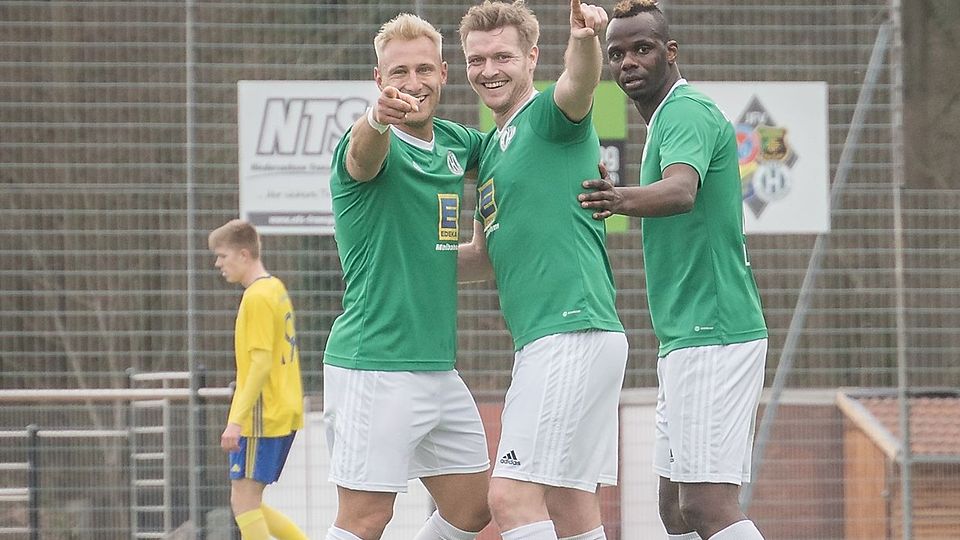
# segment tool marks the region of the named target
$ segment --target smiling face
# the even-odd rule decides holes
[[[611,74],[625,94],[635,101],[641,110],[648,109],[654,110],[679,77],[679,72],[676,66],[678,46],[676,41],[667,39],[662,36],[662,27],[651,13],[641,13],[630,17],[613,18],[607,27],[606,46],[608,62]]]
[[[374,74],[378,87],[391,86],[420,100],[419,112],[408,114],[405,124],[415,128],[424,126],[431,122],[435,110],[439,103],[442,85],[447,81],[447,64],[441,60],[441,53],[435,43],[426,36],[408,40],[392,39],[384,45]]]
[[[499,126],[505,121],[522,105],[533,89],[533,75],[539,51],[535,45],[527,50],[523,47],[519,32],[514,26],[506,26],[490,31],[473,30],[468,33],[463,42],[467,65],[467,75],[469,83],[487,107],[492,110]]]

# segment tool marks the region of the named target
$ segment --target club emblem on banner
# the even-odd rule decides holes
[[[771,202],[782,199],[789,193],[793,181],[791,170],[798,157],[790,146],[787,137],[787,129],[777,124],[758,98],[754,95],[738,119],[735,126],[738,149],[739,164],[743,193],[743,200],[755,216],[759,217]]]

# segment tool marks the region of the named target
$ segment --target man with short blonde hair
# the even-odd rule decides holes
[[[336,227],[336,239],[344,277],[343,313],[334,322],[324,354],[324,419],[331,456],[330,480],[337,485],[339,503],[335,522],[327,534],[327,540],[377,540],[392,517],[396,495],[407,490],[408,479],[420,478],[438,506],[417,535],[416,540],[473,540],[490,520],[486,502],[489,462],[483,425],[474,399],[455,369],[456,346],[458,222],[465,170],[476,168],[482,136],[476,131],[434,116],[448,72],[441,56],[440,35],[429,23],[414,15],[402,14],[384,25],[374,41],[378,59],[373,76],[381,92],[376,104],[343,136],[334,153],[330,183]]]

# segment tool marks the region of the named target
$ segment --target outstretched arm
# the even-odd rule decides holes
[[[589,191],[577,196],[582,208],[595,210],[593,219],[602,220],[614,214],[643,217],[664,217],[689,212],[694,207],[700,180],[697,170],[686,164],[678,163],[667,166],[661,180],[645,186],[615,187],[606,179],[590,180],[583,182],[583,187]],[[606,177],[606,169],[601,164],[601,176]]]
[[[570,0],[570,38],[565,55],[565,69],[558,80],[554,96],[555,101],[558,106],[571,121],[578,122],[585,118],[591,108],[595,90],[600,80],[602,69],[602,55],[599,37],[608,23],[608,15],[602,7],[588,4],[581,4],[581,0]]]
[[[384,86],[375,105],[353,125],[346,157],[346,169],[352,178],[360,182],[365,182],[374,178],[380,171],[386,158],[390,142],[388,126],[403,123],[407,112],[418,111],[418,100],[412,96],[401,92],[392,86]]]

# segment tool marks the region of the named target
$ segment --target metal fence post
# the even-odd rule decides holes
[[[193,374],[195,381],[191,386],[192,392],[196,392],[196,400],[197,406],[195,411],[191,411],[191,414],[196,414],[196,425],[197,454],[199,474],[198,499],[199,503],[197,537],[201,540],[206,539],[207,513],[209,509],[209,492],[207,468],[206,434],[207,422],[206,399],[200,395],[199,390],[206,387],[207,370],[205,366],[200,364]]]
[[[32,424],[27,426],[28,442],[27,460],[28,466],[28,515],[30,534],[30,540],[40,540],[39,509],[39,447],[38,426]]]

